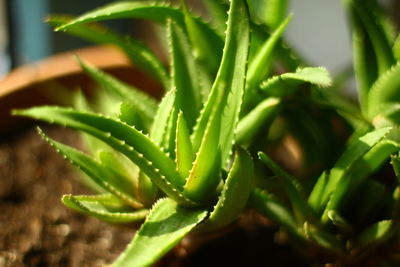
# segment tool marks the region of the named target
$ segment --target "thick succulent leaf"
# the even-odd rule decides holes
[[[382,17],[379,16],[379,11],[377,6],[375,1],[365,0],[367,1],[353,0],[348,0],[351,4],[354,9],[355,14],[358,18],[363,26],[372,44],[374,51],[377,63],[378,71],[379,76],[383,74],[394,62],[393,54],[391,49],[392,47],[391,43],[387,35],[384,27],[385,23],[382,21]]]
[[[188,177],[191,168],[195,157],[190,139],[190,134],[184,117],[181,111],[178,116],[178,120],[176,130],[176,152],[175,150],[176,158],[176,164],[181,177]]]
[[[175,155],[176,143],[175,145],[176,137],[176,131],[178,116],[178,109],[174,106],[169,115],[165,131],[161,145],[163,149],[171,159],[175,159]],[[182,177],[183,181],[182,182],[184,185],[184,177]]]
[[[131,107],[135,107],[139,113],[147,123],[151,123],[157,110],[157,101],[145,93],[134,87],[120,81],[112,76],[107,74],[99,69],[84,62],[79,59],[79,62],[83,69],[95,80],[106,88],[110,92],[118,98],[125,101],[129,101]]]
[[[150,132],[150,137],[156,144],[161,145],[162,142],[167,131],[168,121],[174,109],[174,105],[176,96],[176,89],[172,89],[167,92],[163,98],[160,103],[154,119],[153,125]]]
[[[98,158],[103,166],[127,180],[130,184],[134,184],[137,182],[136,179],[139,172],[139,168],[128,159],[112,150],[99,150],[98,153]]]
[[[397,61],[400,61],[400,34],[399,34],[396,39],[393,46],[393,52],[395,57]]]
[[[341,230],[342,233],[351,234],[355,233],[354,232],[354,230],[351,224],[342,216],[338,212],[334,210],[331,210],[327,212],[329,219],[332,223],[334,225]]]
[[[77,211],[83,213],[90,215],[104,221],[115,223],[130,223],[140,221],[145,219],[148,213],[148,209],[143,209],[135,211],[119,211],[115,204],[110,201],[112,201],[108,196],[100,195],[89,196],[85,195],[76,196],[70,195],[64,195],[62,198],[62,202],[68,207]]]
[[[279,40],[286,28],[290,21],[291,21],[292,15],[288,16],[263,44],[257,53],[249,64],[248,72],[246,81],[247,85],[246,88],[251,91],[254,91],[261,81],[265,79],[270,70],[273,58],[273,53],[276,46]]]
[[[260,21],[269,27],[273,29],[279,26],[279,24],[283,21],[285,16],[286,16],[288,0],[249,0],[248,2],[252,16],[256,19]]]
[[[400,92],[399,94],[400,86],[400,63],[398,63],[379,77],[379,78],[373,85],[368,95],[368,114],[370,119],[379,121],[379,117],[375,117],[388,112],[386,111],[394,106],[399,105],[400,99]]]
[[[351,193],[357,188],[373,173],[385,162],[390,158],[390,155],[400,150],[400,146],[398,143],[384,139],[376,144],[360,159],[353,163],[350,169],[349,168],[337,184],[332,193],[323,216],[322,220],[326,221],[327,212],[331,209],[336,210],[343,210],[345,207]]]
[[[303,196],[302,189],[300,185],[297,180],[290,175],[285,171],[263,152],[258,153],[259,158],[267,167],[271,169],[272,172],[279,177],[283,187],[286,193],[290,200],[292,206],[295,212],[296,217],[299,223],[303,223],[304,221],[312,219],[311,209],[308,206],[307,202]]]
[[[238,120],[244,88],[249,40],[249,23],[247,9],[246,5],[243,0],[235,0],[231,2],[226,39],[221,65],[208,100],[201,114],[193,134],[192,142],[194,150],[198,152],[195,162],[185,185],[185,192],[195,198],[204,198],[206,194],[212,194],[220,179],[219,174],[221,163],[223,168],[227,163],[232,149],[235,129]]]
[[[280,97],[284,97],[289,95],[293,93],[296,88],[300,85],[307,83],[321,87],[328,87],[333,83],[328,71],[322,67],[308,67],[306,68],[301,68],[297,69],[295,73],[287,73],[275,76],[263,82],[260,86],[261,90],[272,96]]]
[[[373,52],[371,48],[371,44],[367,38],[366,33],[362,29],[354,27],[352,37],[353,63],[357,85],[359,99],[361,110],[365,113],[367,112],[368,104],[368,94],[372,84],[376,81],[377,77],[377,68],[375,58]]]
[[[384,25],[377,15],[378,11],[371,7],[371,1],[345,0],[345,4],[352,18],[354,62],[354,65],[359,92],[361,106],[363,111],[367,111],[367,99],[368,93],[372,85],[378,77],[384,73],[394,62],[394,58],[392,52],[390,43],[385,32]]]
[[[114,44],[122,49],[133,63],[140,68],[162,83],[165,88],[169,90],[169,79],[167,71],[160,59],[147,47],[143,44],[131,38],[122,37],[106,28],[99,25],[84,25],[80,24],[65,28],[63,29],[69,34],[100,44]],[[65,24],[72,22],[72,18],[61,16],[53,16],[48,18],[47,22],[54,27],[58,27]]]
[[[395,174],[397,178],[397,183],[400,184],[400,155],[396,154],[398,155],[392,155],[391,158],[391,164],[394,170]]]
[[[329,179],[329,172],[325,171],[321,173],[321,174],[318,178],[313,188],[312,189],[311,193],[308,198],[308,203],[311,209],[316,213],[321,212],[319,209],[322,208],[319,206],[323,198]]]
[[[156,185],[169,196],[183,205],[187,205],[192,206],[196,204],[183,196],[179,191],[182,187],[181,183],[182,179],[176,170],[174,161],[167,156],[158,146],[147,137],[132,127],[119,121],[104,117],[100,115],[77,111],[69,108],[43,106],[24,110],[14,111],[14,114],[26,116],[61,125],[88,133],[101,140],[126,156],[136,164],[145,174],[149,176]]]
[[[247,145],[254,138],[261,128],[264,128],[269,122],[270,124],[281,108],[281,100],[277,98],[267,98],[261,102],[240,120],[237,126],[235,142],[242,145]]]
[[[134,198],[133,193],[133,184],[130,183],[117,173],[112,171],[98,162],[92,159],[88,156],[81,152],[73,148],[55,141],[44,135],[44,134],[40,129],[39,132],[43,138],[53,146],[57,151],[59,153],[69,160],[70,160],[72,164],[76,166],[88,175],[95,183],[106,191],[114,195],[125,202],[133,207],[140,208],[144,206],[138,201]]]
[[[360,249],[367,247],[367,246],[376,245],[386,240],[392,236],[397,230],[394,229],[394,222],[391,220],[384,220],[374,224],[363,231],[357,238],[356,243],[356,247]]]
[[[317,104],[321,106],[326,106],[331,108],[335,110],[341,116],[356,130],[362,128],[367,127],[372,128],[368,119],[362,114],[358,105],[346,97],[338,91],[338,88],[343,88],[343,86],[339,86],[335,83],[332,88],[311,87],[311,96],[313,101]]]
[[[210,42],[207,38],[203,33],[203,32],[188,9],[185,0],[180,0],[182,6],[187,32],[189,37],[193,48],[193,52],[197,59],[205,65],[210,72],[214,74],[218,69],[222,54],[222,47],[214,47],[214,43]]]
[[[110,4],[84,14],[69,22],[57,28],[57,30],[68,30],[68,28],[84,23],[121,18],[127,18],[146,19],[160,23],[165,23],[170,18],[178,23],[181,27],[185,27],[185,21],[184,14],[179,9],[171,7],[161,1],[144,1],[126,2],[124,1]],[[223,44],[221,37],[207,24],[203,22],[200,18],[194,18],[195,21],[199,30],[206,39],[212,44],[213,50],[221,51]]]
[[[216,188],[220,182],[221,158],[221,150],[219,143],[221,116],[221,110],[216,108],[216,111],[213,112],[213,116],[209,120],[205,134],[198,152],[190,170],[184,189],[185,196],[197,202],[205,203],[209,201],[214,193]]]
[[[119,104],[119,113],[117,117],[122,121],[126,123],[131,126],[133,126],[140,131],[147,133],[149,132],[152,126],[152,120],[150,121],[144,120],[143,116],[141,115],[136,106],[132,105],[130,101],[124,101]]]
[[[218,35],[223,36],[225,35],[226,27],[227,16],[228,6],[221,1],[211,0],[206,0],[204,1],[203,1],[206,8],[211,18],[211,23]]]
[[[322,212],[324,208],[329,200],[333,191],[335,191],[337,187],[355,163],[365,155],[374,146],[388,134],[390,128],[382,128],[368,133],[360,138],[358,141],[349,146],[339,159],[335,165],[331,170],[329,174],[329,179],[325,185],[326,180],[324,180],[324,187],[321,181],[318,186],[311,192],[309,199],[309,203],[312,208],[318,213]],[[321,196],[321,190],[324,191]]]
[[[345,252],[345,248],[343,240],[341,240],[339,236],[335,236],[335,235],[329,232],[323,230],[317,227],[306,222],[304,225],[304,231],[308,238],[313,240],[314,241],[319,245],[331,251],[339,254],[343,254]]]
[[[207,211],[199,209],[189,209],[178,206],[176,202],[168,198],[159,200],[152,209],[145,222],[144,222],[132,241],[121,255],[117,259],[112,266],[116,267],[135,266],[148,266],[156,262],[162,256],[175,246],[182,238],[190,232],[193,228],[204,220],[208,213]]]
[[[218,121],[218,116],[213,115],[214,110],[223,115],[220,134],[220,146],[222,154],[222,163],[224,167],[231,152],[234,136],[234,132],[238,119],[244,88],[249,42],[249,22],[246,4],[241,0],[232,1],[229,14],[227,31],[224,50],[221,64],[210,94],[208,99],[197,123],[192,138],[194,151],[198,151],[201,144],[211,117]]]
[[[293,236],[294,238],[305,241],[305,237],[300,232],[294,215],[289,208],[275,199],[269,194],[257,188],[253,188],[250,195],[249,202],[250,207],[254,208],[258,212],[263,215],[272,220],[278,224],[283,227],[283,229]]]
[[[207,221],[206,227],[210,230],[222,227],[230,223],[238,217],[245,207],[249,197],[252,186],[253,174],[253,164],[251,156],[246,151],[239,147],[237,147],[234,161],[224,185],[218,201]]]
[[[200,94],[201,90],[199,84],[198,78],[198,73],[190,44],[182,28],[172,21],[167,24],[171,55],[171,71],[173,87],[176,88],[176,100],[175,108],[182,111],[188,124],[188,128],[192,129],[199,114],[202,102],[202,99]]]

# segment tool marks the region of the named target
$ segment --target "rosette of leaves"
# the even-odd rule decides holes
[[[61,27],[79,35],[85,35],[95,41],[106,41],[118,44],[153,76],[163,83],[167,91],[160,103],[131,87],[127,92],[127,86],[82,61],[83,66],[89,74],[123,99],[118,118],[70,108],[44,106],[14,112],[19,115],[27,116],[79,130],[100,140],[132,161],[140,169],[135,176],[110,153],[102,154],[97,161],[75,149],[43,136],[60,153],[87,174],[104,193],[92,196],[63,196],[63,202],[69,207],[111,222],[133,222],[146,218],[126,251],[115,261],[114,266],[146,266],[155,262],[193,229],[208,231],[223,227],[237,218],[245,206],[250,192],[253,173],[251,156],[240,147],[234,147],[234,135],[245,87],[250,34],[250,30],[247,6],[244,0],[233,0],[230,5],[225,41],[199,19],[192,17],[185,8],[183,12],[166,5],[143,2],[122,2],[98,9]],[[148,49],[130,39],[126,40],[112,33],[99,34],[99,28],[78,25],[79,23],[120,17],[149,17],[166,25],[170,48],[171,64],[169,74]],[[209,41],[216,40],[216,53],[212,53],[214,63],[204,59],[204,64],[197,63],[202,57],[195,59],[192,53],[192,45],[201,51],[202,40],[190,39],[198,33]],[[211,90],[206,86],[212,83]],[[148,201],[158,198],[157,202]]]
[[[398,258],[399,238],[399,169],[398,151],[400,150],[398,110],[400,91],[400,67],[398,53],[398,42],[389,24],[389,17],[375,0],[364,1],[350,0],[344,2],[351,18],[353,35],[354,66],[359,96],[359,107],[344,99],[333,91],[320,90],[311,95],[312,101],[334,108],[354,129],[343,151],[331,168],[325,169],[310,189],[274,162],[267,154],[259,152],[259,160],[266,165],[279,180],[283,193],[266,187],[253,190],[249,202],[254,208],[279,224],[293,242],[303,248],[302,252],[322,264],[330,263],[336,266],[345,266],[355,264],[367,264],[377,266],[397,266],[399,262]],[[292,79],[284,74],[265,83],[263,87],[269,90],[276,88],[275,84],[284,84],[284,80]]]
[[[253,173],[253,164],[250,156],[240,145],[256,151],[258,137],[285,106],[291,103],[286,100],[299,88],[305,86],[320,90],[332,82],[325,68],[302,68],[299,59],[293,59],[290,50],[279,40],[291,18],[280,15],[267,28],[258,23],[262,18],[249,19],[246,3],[242,0],[234,0],[229,4],[225,1],[204,1],[213,17],[211,26],[198,17],[193,17],[182,0],[182,10],[160,2],[120,2],[97,9],[74,19],[56,16],[49,19],[49,23],[61,30],[97,43],[109,43],[119,46],[134,63],[163,85],[166,95],[159,101],[95,68],[88,63],[80,62],[84,70],[119,101],[117,115],[106,116],[90,112],[85,103],[80,105],[81,110],[57,107],[41,107],[14,112],[19,115],[27,116],[79,130],[100,140],[108,146],[91,141],[95,158],[52,140],[42,134],[57,150],[85,173],[101,194],[90,196],[63,196],[63,202],[69,207],[107,221],[124,223],[145,220],[132,242],[116,262],[115,266],[137,266],[151,264],[164,254],[192,230],[206,231],[215,230],[228,224],[236,218],[246,205],[251,189]],[[161,61],[143,44],[129,37],[123,37],[97,24],[86,24],[116,18],[133,18],[150,19],[165,26],[169,43],[170,69],[166,69]],[[266,81],[273,69],[274,57],[290,72]],[[269,8],[283,8],[271,2]],[[284,93],[278,91],[282,86],[288,92]],[[117,104],[112,102],[113,111]]]

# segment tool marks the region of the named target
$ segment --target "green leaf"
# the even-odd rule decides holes
[[[383,242],[384,241],[390,238],[394,233],[396,231],[393,226],[394,222],[391,220],[384,220],[374,224],[363,231],[357,238],[356,243],[356,247],[360,249],[364,248],[368,246]]]
[[[344,243],[340,238],[339,236],[336,236],[329,232],[322,230],[317,227],[306,222],[304,225],[304,230],[308,238],[312,239],[313,240],[319,245],[327,249],[339,254],[344,254],[345,249],[344,247]]]
[[[400,86],[400,61],[390,69],[383,74],[379,78],[373,85],[368,95],[368,115],[371,120],[374,120],[375,124],[380,121],[378,116],[387,112],[387,110],[394,106],[398,106],[400,102],[400,96],[399,92]]]
[[[143,266],[148,266],[156,262],[157,260],[171,249],[186,235],[197,225],[204,220],[208,212],[200,209],[191,209],[180,207],[172,199],[161,199],[155,204],[147,218],[127,248],[117,259],[112,266],[117,267],[134,266],[138,267]]]
[[[130,223],[140,221],[146,218],[148,211],[147,209],[138,210],[129,212],[130,211],[118,211],[118,207],[115,209],[115,202],[109,196],[99,195],[89,196],[83,195],[79,196],[65,195],[62,198],[62,202],[68,207],[77,211],[83,213],[90,215],[104,221],[115,223]]]
[[[193,15],[189,11],[187,6],[185,0],[180,0],[182,7],[185,21],[186,29],[192,45],[193,49],[193,53],[198,60],[203,63],[212,74],[216,73],[221,59],[223,46],[215,47],[215,43],[210,42],[204,34],[200,27],[196,22]],[[212,51],[212,53],[209,52]]]
[[[202,196],[206,193],[212,193],[220,181],[219,172],[222,163],[222,168],[226,165],[230,155],[234,138],[234,132],[238,119],[244,88],[244,84],[249,41],[249,24],[247,10],[246,6],[243,0],[233,0],[231,4],[229,15],[226,40],[221,64],[208,100],[200,115],[192,136],[192,142],[194,151],[199,151],[189,177],[185,186],[185,191],[196,198]]]
[[[221,152],[219,143],[221,116],[220,108],[213,112],[213,115],[208,122],[207,128],[200,147],[195,159],[193,163],[184,187],[184,194],[189,198],[201,203],[208,202],[211,198],[221,180],[220,174],[221,168]]]
[[[178,116],[176,139],[176,164],[181,177],[188,177],[191,168],[195,157],[190,139],[190,134],[184,117],[181,111]]]
[[[278,41],[282,35],[290,21],[291,21],[292,15],[287,17],[263,44],[255,56],[249,64],[247,78],[246,80],[247,84],[246,88],[251,91],[254,91],[262,80],[265,79],[270,70],[273,58],[273,53]]]
[[[312,220],[312,214],[310,209],[305,199],[302,194],[302,190],[299,183],[294,178],[281,168],[271,159],[263,152],[259,152],[258,155],[260,160],[269,168],[270,168],[273,173],[279,177],[283,187],[286,193],[289,198],[297,219],[299,223],[303,223],[307,220]]]
[[[392,46],[386,31],[385,26],[384,18],[379,14],[380,12],[378,5],[375,1],[367,0],[365,1],[353,0],[352,3],[354,9],[366,31],[371,42],[375,53],[377,63],[378,71],[379,76],[386,72],[394,62],[394,58],[391,50]]]
[[[333,224],[334,225],[341,230],[341,232],[349,234],[353,234],[354,232],[354,230],[350,223],[342,216],[336,211],[335,210],[331,210],[327,213],[330,220]]]
[[[172,89],[166,93],[158,107],[150,133],[150,137],[156,144],[161,145],[165,135],[167,134],[168,122],[171,115],[174,111],[174,107],[176,95],[176,89]]]
[[[358,160],[352,163],[351,168],[347,169],[343,176],[337,184],[333,191],[323,216],[322,220],[326,221],[326,212],[331,209],[338,210],[342,210],[346,207],[346,203],[354,190],[360,186],[363,182],[385,162],[389,159],[391,154],[400,150],[400,145],[397,143],[386,139],[384,139],[377,143]]]
[[[336,163],[334,167],[330,170],[328,182],[324,188],[324,192],[321,197],[321,187],[319,186],[314,189],[311,193],[309,199],[309,203],[312,208],[318,213],[322,212],[322,210],[328,202],[332,194],[337,188],[354,164],[356,162],[360,159],[387,134],[390,130],[390,128],[383,128],[368,133],[360,138],[358,141],[349,146]]]
[[[162,146],[165,152],[169,155],[171,159],[176,159],[175,151],[176,147],[176,132],[178,116],[178,112],[177,108],[174,107],[168,119],[168,122],[165,134],[163,138]],[[186,183],[185,182],[185,177],[181,177],[182,179],[182,184]]]
[[[253,164],[251,156],[246,151],[239,147],[237,147],[233,164],[226,180],[218,201],[207,221],[206,227],[208,230],[220,228],[228,224],[237,218],[245,207],[249,197],[253,179]]]
[[[249,201],[249,205],[253,208],[258,212],[277,223],[281,226],[290,234],[296,239],[305,241],[305,237],[301,233],[298,228],[296,220],[290,209],[289,209],[281,203],[273,198],[270,194],[264,192],[257,188],[253,188],[250,195]]]
[[[272,96],[281,97],[285,97],[293,93],[296,88],[301,85],[307,83],[321,87],[326,87],[331,86],[332,80],[330,76],[328,71],[324,68],[320,67],[309,67],[305,68],[301,68],[297,69],[295,73],[287,73],[275,76],[263,82],[260,86],[261,90]]]
[[[43,106],[24,110],[14,111],[14,115],[20,115],[42,120],[52,123],[56,123],[68,127],[88,133],[101,140],[126,156],[136,164],[145,174],[149,176],[156,185],[169,196],[183,205],[194,206],[197,204],[182,195],[180,191],[182,179],[176,170],[174,161],[167,156],[164,152],[146,136],[127,124],[99,115],[83,112],[79,112],[69,108]]]
[[[128,18],[145,19],[160,23],[165,23],[169,18],[178,23],[181,27],[185,28],[185,21],[184,14],[179,9],[168,6],[160,1],[138,1],[134,2],[119,2],[110,4],[84,14],[73,20],[57,28],[56,30],[66,30],[70,27],[89,22],[115,19]],[[218,34],[207,24],[202,21],[201,19],[196,17],[194,20],[197,25],[197,28],[208,42],[213,45],[212,50],[215,51],[221,51],[223,44],[222,40]]]
[[[241,144],[249,144],[254,138],[259,131],[273,120],[281,108],[281,100],[277,98],[267,98],[261,102],[240,120],[237,126],[236,135],[236,143]]]
[[[269,27],[273,29],[279,26],[279,24],[283,21],[286,14],[287,8],[288,0],[250,0],[248,1],[250,8],[251,14],[254,14],[254,17]]]
[[[211,18],[211,23],[218,35],[223,36],[225,35],[227,17],[228,5],[226,5],[220,1],[210,0],[206,0],[204,1],[203,1],[206,8]]]
[[[397,153],[397,155],[392,155],[391,158],[391,162],[390,162],[394,170],[395,174],[397,178],[397,183],[400,184],[400,157]]]
[[[140,111],[138,111],[136,106],[132,105],[129,101],[125,101],[120,103],[119,108],[119,113],[117,117],[122,121],[126,123],[131,126],[133,126],[140,131],[147,133],[149,132],[152,126],[149,121],[145,121],[140,113]]]
[[[229,13],[228,26],[222,60],[216,79],[214,83],[208,100],[201,114],[192,136],[192,140],[194,151],[198,151],[202,140],[205,133],[208,122],[212,116],[217,120],[219,115],[216,116],[212,115],[213,111],[223,114],[220,135],[220,141],[222,155],[221,162],[224,167],[230,155],[234,138],[234,130],[238,121],[239,114],[244,88],[249,42],[249,23],[246,5],[241,1],[232,1]]]
[[[151,124],[157,109],[158,104],[155,99],[134,87],[124,83],[100,70],[78,59],[81,66],[91,77],[106,88],[110,92],[118,98],[125,101],[129,101],[131,107],[135,107],[139,114],[147,124]]]
[[[393,46],[393,53],[397,61],[400,61],[400,34],[399,34],[396,39]]]
[[[394,58],[391,50],[392,46],[385,31],[384,25],[387,24],[382,21],[382,17],[378,16],[377,4],[371,1],[346,0],[345,4],[351,16],[353,27],[353,40],[354,62],[356,77],[358,83],[361,107],[363,111],[367,111],[367,95],[372,85],[378,77],[388,70],[394,62]]]
[[[46,136],[39,128],[39,134],[56,149],[58,153],[59,153],[65,157],[69,160],[76,166],[88,175],[95,183],[106,191],[111,193],[115,196],[124,201],[128,204],[136,208],[140,208],[144,206],[133,197],[133,184],[130,183],[117,173],[113,172],[109,169],[97,162],[92,159],[81,152],[73,148],[55,141]]]
[[[170,39],[170,48],[172,60],[171,67],[173,87],[176,88],[176,103],[175,108],[182,111],[188,124],[188,128],[192,129],[199,114],[202,102],[202,99],[200,93],[201,91],[197,77],[198,75],[194,59],[189,42],[183,30],[173,21],[167,22],[168,35]]]
[[[90,24],[91,25],[84,25],[75,25],[62,29],[69,34],[85,39],[98,44],[113,44],[121,48],[135,65],[162,83],[165,88],[169,90],[169,79],[167,71],[160,59],[147,47],[145,45],[138,41],[129,37],[123,37],[102,26]],[[51,26],[56,27],[67,24],[73,21],[73,18],[62,16],[52,16],[46,20]]]

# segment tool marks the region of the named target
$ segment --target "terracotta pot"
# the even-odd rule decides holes
[[[77,56],[93,65],[106,71],[118,78],[128,83],[136,86],[148,92],[153,95],[159,95],[160,90],[160,85],[156,83],[132,65],[122,51],[112,46],[96,46],[59,54],[48,58],[33,64],[22,66],[9,73],[4,79],[0,80],[0,135],[5,135],[29,122],[28,120],[10,116],[10,110],[17,108],[24,108],[37,105],[52,104],[63,104],[57,102],[53,96],[58,92],[54,92],[59,85],[69,89],[75,89],[80,88],[88,93],[93,89],[95,84],[81,69],[74,56]]]

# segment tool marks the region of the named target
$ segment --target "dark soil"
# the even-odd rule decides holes
[[[96,266],[111,263],[126,246],[133,236],[135,227],[124,227],[107,224],[96,219],[70,210],[61,204],[60,197],[64,194],[76,194],[89,193],[77,180],[75,170],[44,141],[39,136],[34,128],[20,134],[0,140],[0,267],[23,266]],[[186,240],[160,261],[159,266],[308,266],[287,247],[274,244],[274,235],[272,230],[263,226],[259,219],[255,225],[251,216],[246,216],[238,225],[224,234],[207,241],[197,242],[200,246],[192,245],[192,239],[198,240],[202,235]],[[53,138],[64,143],[79,146],[79,139],[76,133],[63,128],[45,127],[45,132]]]

